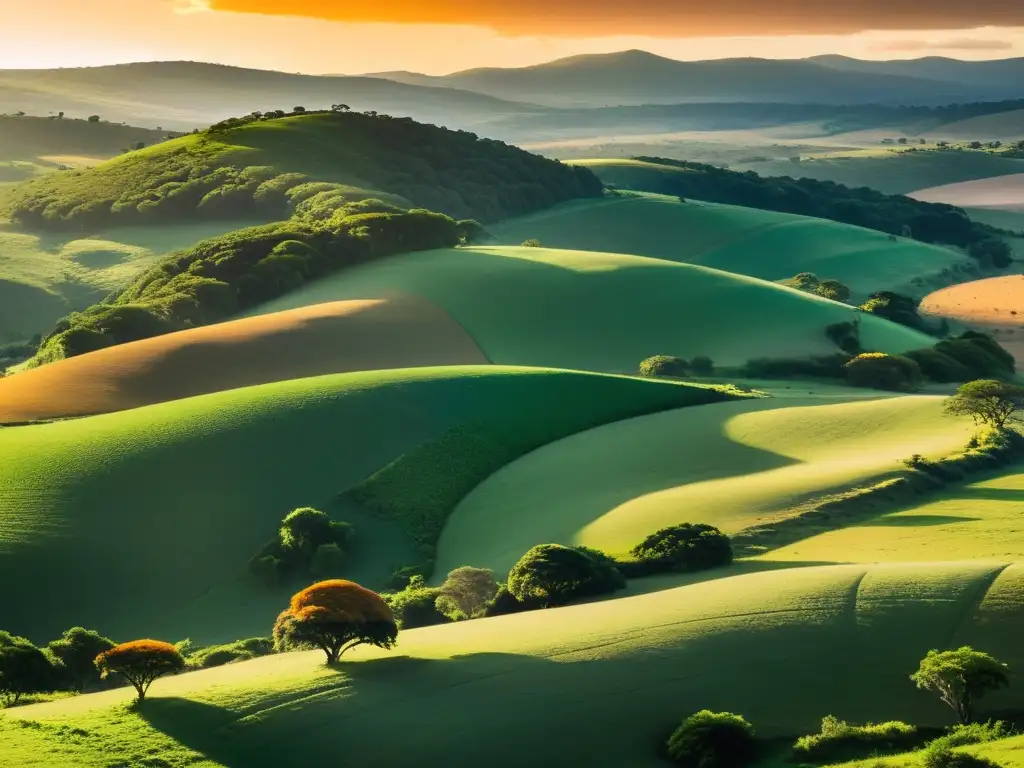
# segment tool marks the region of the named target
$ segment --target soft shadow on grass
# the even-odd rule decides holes
[[[862,523],[858,527],[864,528],[871,527],[919,527],[938,526],[956,523],[973,522],[979,521],[983,518],[952,515],[903,515],[895,514]]]
[[[1012,489],[981,487],[965,487],[951,493],[943,495],[942,499],[956,500],[979,501],[983,500],[994,501],[1002,501],[1024,503],[1024,489]]]

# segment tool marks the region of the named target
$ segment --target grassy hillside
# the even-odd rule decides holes
[[[286,218],[294,211],[329,216],[329,207],[372,196],[484,221],[530,212],[566,199],[600,195],[600,183],[586,170],[571,168],[501,143],[404,119],[349,112],[309,113],[245,123],[236,121],[200,134],[190,135],[117,158],[94,169],[51,175],[26,183],[11,194],[10,215],[14,222],[30,228],[53,229],[105,226],[115,223],[249,217],[265,221]]]
[[[0,380],[0,424],[33,421],[110,412],[245,386],[333,373],[426,366],[488,364],[472,338],[449,315],[429,303],[409,296],[386,299],[327,303],[172,333],[109,348],[28,370]]]
[[[690,411],[671,411],[607,425],[546,446],[503,468],[475,489],[455,510],[438,544],[438,573],[443,573],[467,560],[505,573],[531,541],[549,541],[583,544],[623,555],[650,531],[681,522],[706,522],[731,533],[800,511],[809,500],[900,472],[900,461],[916,453],[938,457],[963,448],[972,430],[970,421],[953,421],[943,416],[941,397],[892,397],[871,400],[846,389],[815,394],[793,390],[783,397],[712,405]],[[804,563],[826,558],[804,557]]]
[[[762,558],[769,561],[860,562],[904,562],[933,560],[939,551],[944,558],[952,560],[1024,560],[1024,523],[1019,516],[1020,503],[1024,501],[1024,475],[1018,468],[993,478],[961,487],[934,500],[903,511],[883,515],[860,524],[822,534],[771,552]]]
[[[692,265],[628,255],[522,247],[471,247],[409,254],[365,264],[309,284],[256,310],[260,313],[275,312],[325,301],[387,296],[396,291],[421,297],[444,309],[469,332],[488,359],[497,364],[536,365],[619,372],[634,372],[640,361],[657,353],[689,358],[706,354],[722,365],[737,365],[759,356],[802,356],[835,351],[824,330],[827,325],[851,319],[855,309],[770,283]],[[928,336],[868,315],[860,328],[865,347],[890,351],[904,351],[932,344]]]
[[[177,633],[215,642],[263,632],[289,589],[276,593],[257,586],[245,573],[247,560],[273,535],[285,513],[298,506],[315,505],[355,524],[358,545],[350,576],[379,587],[395,568],[423,560],[402,529],[336,503],[338,494],[412,448],[460,426],[513,435],[523,450],[603,422],[725,397],[718,393],[665,382],[555,371],[483,367],[412,369],[311,378],[241,389],[107,415],[41,425],[0,429],[0,579],[9,584],[19,580],[39,586],[31,602],[15,589],[0,592],[0,610],[6,627],[40,640],[76,623],[93,625],[112,635]]]
[[[24,340],[38,333],[47,334],[57,321],[71,312],[85,309],[111,292],[122,288],[170,252],[232,229],[242,223],[235,221],[212,221],[170,226],[122,227],[94,231],[84,238],[77,234],[45,235],[24,233],[0,224],[0,342]]]
[[[867,186],[888,194],[907,194],[925,188],[1024,172],[1024,161],[986,152],[963,150],[959,151],[890,152],[865,156],[843,157],[805,158],[798,165],[788,161],[760,162],[734,166],[734,170],[753,170],[764,176],[777,176],[786,175],[831,181],[853,187]]]
[[[90,121],[86,119],[60,118],[26,115],[22,116],[0,115],[0,159],[34,159],[47,156],[74,155],[108,158],[133,148],[141,142],[146,145],[160,142],[170,137],[167,131],[136,127],[103,121]]]
[[[534,237],[547,247],[587,250],[607,250],[695,264],[773,281],[788,278],[805,271],[844,282],[860,297],[884,289],[919,295],[922,283],[945,284],[950,270],[968,267],[974,263],[958,251],[902,238],[893,241],[883,233],[820,219],[742,207],[692,201],[684,203],[669,197],[645,195],[593,201],[577,201],[506,222],[492,228],[500,243],[515,244]],[[657,173],[679,173],[683,171],[643,163]],[[600,161],[602,168],[612,168],[616,161]],[[621,166],[633,167],[637,161],[618,161]]]
[[[114,759],[142,763],[157,750],[163,765],[211,768],[269,768],[294,759],[297,743],[306,762],[338,761],[358,766],[485,765],[502,768],[525,765],[660,766],[657,748],[682,716],[702,708],[743,712],[765,737],[812,731],[827,712],[852,721],[896,718],[934,725],[949,723],[949,716],[936,698],[917,690],[906,677],[929,648],[970,641],[1018,667],[1024,660],[1018,638],[1024,618],[1018,594],[1024,573],[1020,566],[963,563],[902,566],[841,566],[747,575],[636,597],[403,632],[394,653],[358,649],[334,671],[322,667],[322,653],[286,654],[157,681],[145,707],[132,711],[119,706],[129,695],[123,690],[14,710],[1,724],[0,759],[33,768],[101,768]],[[1015,688],[984,700],[985,710],[1021,704],[1021,690]]]
[[[1012,111],[979,116],[943,125],[939,130],[943,137],[967,140],[1019,140],[1024,134],[1024,108]]]

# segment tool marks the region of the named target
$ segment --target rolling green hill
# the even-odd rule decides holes
[[[170,137],[169,132],[100,121],[89,121],[85,119],[60,118],[26,115],[22,116],[0,115],[0,159],[28,160],[49,156],[78,155],[99,158],[108,158],[133,148],[140,142],[147,145],[160,142]]]
[[[943,416],[941,397],[865,397],[863,392],[815,387],[815,395],[795,387],[775,398],[711,405],[699,409],[670,411],[606,425],[541,448],[504,467],[472,491],[453,512],[438,544],[438,574],[469,561],[505,574],[531,542],[578,543],[623,556],[649,532],[681,522],[708,523],[731,533],[804,511],[814,499],[901,473],[900,461],[916,453],[939,458],[964,447],[973,429],[969,420],[957,422]],[[786,557],[790,561],[829,561],[815,547],[813,555]],[[803,554],[803,543],[791,547]]]
[[[337,503],[338,494],[402,454],[457,427],[486,430],[515,454],[573,432],[619,418],[725,398],[718,392],[665,382],[559,371],[482,366],[414,369],[317,377],[241,389],[106,415],[40,425],[0,429],[0,578],[5,584],[32,583],[39,587],[30,601],[16,589],[0,591],[0,610],[6,627],[40,640],[74,624],[89,624],[113,635],[176,633],[213,642],[265,631],[265,621],[289,592],[261,589],[246,573],[247,560],[275,533],[282,517],[293,508],[313,504],[355,524],[358,544],[351,576],[378,588],[395,568],[423,561],[403,528]]]
[[[10,218],[21,226],[42,229],[94,227],[121,223],[247,217],[265,221],[287,218],[296,210],[324,217],[326,208],[369,197],[487,221],[530,212],[570,198],[600,195],[602,186],[588,171],[572,168],[501,143],[405,119],[349,112],[327,112],[284,115],[274,119],[230,121],[209,131],[168,141],[118,158],[93,169],[50,175],[28,182],[11,193]]]
[[[899,237],[894,243],[886,234],[821,219],[749,208],[693,201],[682,203],[672,197],[644,195],[573,202],[497,225],[491,229],[500,243],[515,244],[532,238],[551,248],[622,252],[699,265],[773,281],[807,271],[844,282],[861,298],[881,289],[916,295],[924,293],[920,283],[946,284],[952,270],[970,267],[974,262],[958,251]],[[677,169],[626,161],[600,161],[602,169],[619,166],[651,168],[653,173],[682,173]]]
[[[948,711],[932,696],[917,690],[906,677],[930,647],[972,642],[1019,668],[1024,661],[1018,639],[1024,620],[1019,598],[1024,572],[1020,565],[931,563],[914,565],[838,566],[746,575],[641,596],[402,632],[395,652],[358,649],[333,671],[323,667],[320,653],[285,654],[157,681],[144,707],[131,711],[120,705],[130,697],[125,689],[14,710],[0,724],[0,759],[28,768],[106,768],[112,758],[144,764],[156,752],[165,767],[268,768],[292,762],[300,748],[303,762],[387,768],[427,765],[508,767],[525,765],[660,766],[659,746],[680,718],[702,708],[741,712],[767,737],[810,732],[828,712],[852,721],[897,718],[928,725],[948,724]],[[984,711],[1022,703],[1020,688],[984,699]]]
[[[941,552],[944,558],[960,560],[975,559],[999,560],[1024,558],[1024,526],[1019,515],[1020,505],[1024,500],[1024,474],[1017,468],[988,479],[958,488],[935,499],[902,511],[886,514],[840,530],[824,533],[769,553],[762,558],[769,561],[871,562],[924,561],[934,559],[936,552]]]
[[[553,366],[584,370],[633,372],[642,360],[657,353],[688,358],[705,354],[723,366],[739,365],[752,358],[829,354],[835,349],[823,331],[827,325],[852,319],[854,308],[763,281],[688,264],[629,255],[523,247],[470,247],[408,254],[355,267],[313,283],[261,306],[255,313],[274,312],[326,301],[386,296],[396,291],[422,297],[444,309],[470,333],[487,358],[498,364]],[[860,330],[865,348],[899,352],[931,345],[930,337],[873,316],[865,316]]]

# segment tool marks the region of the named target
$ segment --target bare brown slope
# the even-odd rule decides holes
[[[1024,173],[939,186],[914,192],[908,196],[924,202],[943,203],[964,207],[988,208],[997,210],[1024,211]]]
[[[109,348],[0,379],[0,424],[116,411],[223,390],[290,379],[351,371],[443,365],[484,364],[489,362],[466,331],[446,313],[427,301],[406,295],[384,299],[330,302],[208,326]]]
[[[921,314],[952,319],[992,334],[1015,358],[1019,367],[1024,367],[1024,275],[1009,275],[954,285],[929,295],[921,302]]]

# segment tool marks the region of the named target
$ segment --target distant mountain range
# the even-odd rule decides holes
[[[176,130],[189,130],[253,111],[290,110],[298,104],[308,109],[325,108],[335,103],[345,103],[357,111],[371,110],[456,127],[470,127],[506,114],[523,114],[540,109],[529,105],[506,103],[493,97],[449,87],[426,87],[368,77],[327,77],[248,69],[195,62],[154,62],[101,67],[42,70],[0,70],[0,113],[24,112],[37,115],[61,112],[76,118],[96,114],[109,121]]]
[[[411,85],[458,88],[503,99],[557,107],[609,106],[703,102],[774,102],[840,104],[891,104],[936,105],[963,102],[992,101],[1024,97],[1024,58],[985,62],[965,62],[953,59],[929,58],[907,61],[877,62],[830,56],[799,60],[733,59],[691,62],[678,61],[637,50],[618,53],[575,56],[536,66],[507,69],[474,69],[439,77],[407,72],[383,72],[369,75]]]
[[[298,105],[314,110],[342,102],[359,111],[373,110],[511,141],[530,141],[540,136],[586,134],[591,127],[629,132],[715,129],[787,123],[815,106],[803,119],[828,120],[830,108],[845,115],[844,125],[900,124],[900,116],[891,114],[896,106],[931,106],[1024,99],[1024,59],[978,62],[934,58],[879,63],[829,55],[803,60],[734,59],[685,63],[636,50],[619,53],[577,56],[531,67],[508,69],[476,69],[439,77],[406,72],[378,73],[364,76],[304,75],[191,62],[160,62],[101,67],[46,70],[0,70],[0,113],[57,114],[80,118],[95,114],[108,121],[169,130],[188,130],[254,111],[289,110]],[[874,105],[867,119],[861,113],[864,105]],[[850,109],[859,113],[851,124]],[[994,105],[991,113],[1007,109]]]

